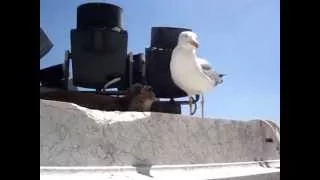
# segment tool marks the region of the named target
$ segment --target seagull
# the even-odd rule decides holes
[[[209,63],[204,59],[197,56],[196,50],[199,46],[199,42],[197,40],[197,34],[191,31],[182,31],[179,35],[177,44],[173,51],[171,56],[170,67],[170,71],[173,82],[188,95],[189,99],[190,114],[191,114],[192,100],[192,95],[201,95],[201,99],[202,119],[204,119],[204,93],[217,86],[218,85],[223,83],[223,77],[227,74],[221,74],[215,71]]]

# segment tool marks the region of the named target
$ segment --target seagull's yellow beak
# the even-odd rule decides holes
[[[192,45],[196,48],[200,47],[199,46],[199,42],[195,40],[191,40],[190,44],[191,42],[191,46]]]

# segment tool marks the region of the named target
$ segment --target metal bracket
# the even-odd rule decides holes
[[[69,88],[68,86],[69,82],[69,68],[71,56],[71,53],[68,49],[67,51],[66,49],[65,54],[63,66],[64,82],[64,87],[67,91]]]

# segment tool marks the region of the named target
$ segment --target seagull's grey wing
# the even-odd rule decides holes
[[[211,65],[204,59],[200,58],[197,59],[201,69],[204,74],[212,81],[213,81],[215,86],[219,83],[221,82],[221,78],[219,77],[219,73],[213,70]]]

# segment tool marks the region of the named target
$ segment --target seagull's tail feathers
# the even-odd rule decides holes
[[[222,84],[224,82],[223,77],[227,75],[228,74],[224,74],[218,73],[219,81],[218,79],[217,84]]]

